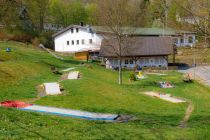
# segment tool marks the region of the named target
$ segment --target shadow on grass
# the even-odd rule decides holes
[[[74,65],[78,64],[81,64],[82,63],[81,61],[71,60],[61,60],[65,63],[76,64]],[[83,62],[83,63],[87,63],[85,62]]]
[[[159,87],[157,83],[157,81],[148,81],[140,82],[142,81],[137,81],[132,84],[122,84],[127,88],[132,88],[136,87],[140,88],[151,87]]]
[[[124,113],[118,113],[121,114],[126,115],[130,115],[134,117],[136,119],[126,122],[127,123],[135,125],[143,125],[147,127],[148,128],[161,127],[159,126],[163,127],[167,127],[169,126],[171,127],[175,127],[179,126],[180,121],[182,118],[182,116],[180,115],[163,115],[151,114],[145,113],[135,114],[131,112],[125,111],[125,112],[123,111]],[[96,121],[97,124],[107,124],[107,122],[100,121]],[[121,112],[123,110],[119,111]]]

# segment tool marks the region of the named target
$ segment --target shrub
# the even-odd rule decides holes
[[[31,42],[34,46],[39,46],[40,42],[40,40],[36,37],[32,39]]]
[[[134,81],[136,81],[137,80],[135,74],[133,73],[131,73],[129,77],[129,80]]]
[[[16,30],[11,32],[9,32],[13,35],[9,38],[8,39],[13,41],[24,42],[25,43],[26,42],[30,42],[32,38],[32,36],[22,31]]]
[[[53,41],[52,36],[52,32],[44,32],[40,34],[38,40],[39,38],[39,42],[45,45],[45,47],[52,49],[54,49]]]
[[[0,40],[7,40],[12,37],[12,35],[8,33],[5,29],[1,29],[0,32]]]

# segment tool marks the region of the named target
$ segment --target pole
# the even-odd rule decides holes
[[[191,47],[193,51],[193,64],[194,70],[193,68],[194,72],[193,70],[194,74],[193,73],[194,76],[194,80],[195,80],[196,66],[196,58],[195,45],[193,46],[192,44]]]
[[[195,49],[195,45],[194,47],[194,79],[195,81],[195,76],[196,64],[196,60]]]

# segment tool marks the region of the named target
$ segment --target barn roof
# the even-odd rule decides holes
[[[172,54],[173,50],[173,42],[171,37],[132,37],[131,39],[122,42],[122,56],[126,57],[133,56],[163,56],[167,55]],[[102,43],[100,51],[100,56],[109,57],[117,57],[119,54],[119,46],[117,40],[112,38],[113,39],[107,39],[102,41]]]

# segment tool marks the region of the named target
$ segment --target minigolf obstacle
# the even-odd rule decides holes
[[[60,85],[58,83],[54,82],[52,83],[45,83],[43,84],[46,96],[47,95],[58,95],[63,93],[60,91]]]
[[[143,94],[149,96],[159,98],[166,101],[173,103],[182,103],[187,102],[185,100],[175,97],[174,97],[169,94],[165,94],[153,92],[146,92]]]
[[[74,72],[69,72],[67,79],[72,80],[81,78],[80,77],[80,75],[79,71],[72,71]]]
[[[35,112],[52,114],[61,116],[65,116],[69,117],[76,118],[99,121],[116,122],[126,122],[134,118],[132,116],[124,115],[112,114],[96,113],[84,111],[69,109],[53,107],[36,105],[32,104],[28,104],[24,102],[20,101],[6,101],[0,103],[0,106],[5,107],[16,108],[20,110],[29,111]]]
[[[158,82],[159,86],[162,88],[173,88],[176,87],[169,82]]]

